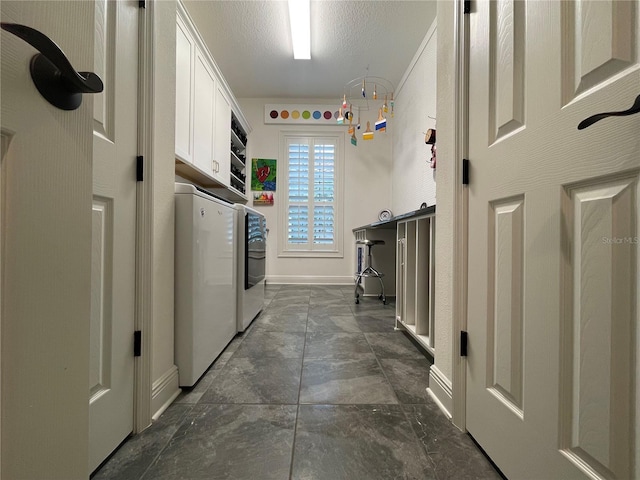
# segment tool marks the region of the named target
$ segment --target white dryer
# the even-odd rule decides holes
[[[237,239],[238,265],[237,276],[238,281],[237,288],[237,332],[243,332],[264,307],[265,291],[266,245],[266,220],[263,214],[251,208],[241,204],[235,204],[237,219]]]

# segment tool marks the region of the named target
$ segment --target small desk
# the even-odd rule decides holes
[[[396,328],[402,328],[410,334],[430,353],[434,355],[434,292],[435,264],[434,260],[435,240],[435,206],[401,214],[386,221],[376,222],[353,229],[355,239],[385,240],[386,244],[377,246],[372,251],[373,262],[376,268],[385,274],[384,283],[387,296],[396,296]],[[364,295],[378,295],[379,286],[376,279],[365,279],[362,286]],[[363,250],[356,251],[356,270],[364,268],[365,252],[362,245],[355,245]],[[375,284],[366,280],[376,280]]]
[[[414,219],[424,216],[434,216],[436,211],[436,206],[434,205],[426,208],[416,210],[395,216],[388,220],[376,222],[352,229],[354,233],[360,230],[389,229],[395,229],[398,222]]]

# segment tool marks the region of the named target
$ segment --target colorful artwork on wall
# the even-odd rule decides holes
[[[253,192],[253,205],[274,205],[274,192]]]
[[[252,161],[251,189],[254,191],[276,191],[277,165],[277,160],[273,159],[267,159],[253,158]]]
[[[336,125],[340,116],[339,105],[315,105],[293,104],[265,104],[264,119],[264,124],[296,124],[300,125],[309,124],[315,124]]]

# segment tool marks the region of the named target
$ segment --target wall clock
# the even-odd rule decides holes
[[[386,209],[380,211],[378,217],[380,221],[386,221],[390,220],[392,216],[392,212],[390,210]]]

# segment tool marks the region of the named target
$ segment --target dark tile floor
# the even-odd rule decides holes
[[[113,479],[197,479],[280,480],[499,479],[499,475],[469,437],[455,428],[426,393],[430,361],[401,331],[394,331],[394,304],[384,306],[377,299],[365,297],[358,306],[354,304],[352,288],[343,286],[277,286],[266,288],[267,306],[245,333],[235,338],[194,388],[183,392],[174,404],[147,430],[130,438],[93,476],[94,480]]]

